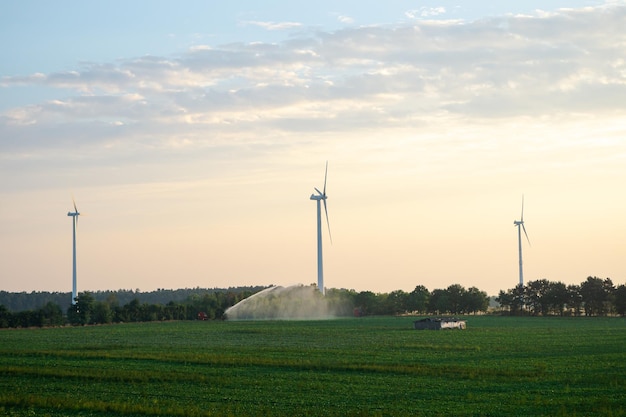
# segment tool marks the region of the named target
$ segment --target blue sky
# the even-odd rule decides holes
[[[322,185],[325,160],[329,161],[329,206],[334,243],[325,242],[325,273],[327,286],[381,291],[408,290],[421,283],[431,289],[458,283],[496,293],[517,283],[517,243],[513,220],[518,220],[522,193],[526,199],[525,221],[534,246],[525,248],[525,277],[577,283],[594,274],[624,283],[626,268],[623,264],[626,201],[618,190],[624,181],[626,68],[623,52],[626,6],[623,1],[479,2],[317,2],[294,6],[292,2],[80,2],[8,1],[1,6],[0,21],[0,224],[2,290],[69,290],[71,271],[70,222],[66,215],[74,195],[80,210],[79,289],[211,287],[315,282],[315,205],[307,198],[314,187]]]
[[[528,14],[538,10],[552,10],[564,7],[578,7],[602,4],[602,1],[527,1],[522,3],[478,1],[463,2],[447,1],[419,1],[393,0],[382,3],[377,1],[323,1],[292,4],[283,0],[266,1],[258,3],[239,1],[224,3],[201,1],[186,1],[179,3],[163,0],[123,2],[119,1],[88,3],[77,1],[50,2],[41,0],[7,1],[2,5],[0,45],[5,56],[0,65],[2,75],[21,75],[29,73],[71,70],[82,62],[109,62],[146,55],[172,55],[186,51],[190,46],[207,44],[217,46],[230,43],[265,42],[279,42],[301,32],[321,31],[336,31],[344,28],[372,25],[391,25],[426,19],[457,19],[468,21],[510,14]]]

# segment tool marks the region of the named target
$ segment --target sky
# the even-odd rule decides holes
[[[70,291],[72,278],[72,219],[66,215],[75,201],[80,213],[77,234],[78,291],[130,289],[142,290],[304,284],[317,282],[316,205],[309,196],[324,185],[325,165],[328,160],[326,192],[332,241],[323,229],[325,287],[377,292],[410,291],[420,284],[431,290],[458,284],[495,295],[518,284],[518,243],[515,222],[523,214],[529,241],[523,240],[524,279],[581,284],[588,276],[609,277],[617,285],[626,283],[626,192],[626,1],[389,1],[243,2],[113,0],[108,2],[8,0],[0,9],[0,291]]]

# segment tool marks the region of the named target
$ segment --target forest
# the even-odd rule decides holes
[[[590,277],[579,285],[568,285],[543,279],[529,282],[525,285],[500,292],[495,300],[499,305],[490,307],[490,297],[484,292],[475,287],[467,289],[458,284],[430,291],[424,285],[418,285],[410,292],[398,290],[387,293],[341,289],[327,289],[325,297],[333,304],[342,306],[339,314],[345,316],[377,316],[410,314],[421,315],[448,315],[485,314],[552,316],[591,316],[626,315],[626,285],[615,286],[610,278]],[[48,293],[44,292],[18,293],[0,292],[0,328],[59,326],[178,320],[207,320],[224,319],[224,313],[229,307],[268,287],[234,287],[226,289],[185,289],[144,292],[128,290],[88,292],[79,293],[75,305],[67,302],[70,293]],[[64,312],[62,305],[68,306]]]
[[[544,279],[529,282],[525,285],[516,287],[505,291],[501,291],[495,299],[508,314],[515,315],[530,315],[539,316],[556,315],[589,316],[626,315],[626,285],[615,286],[610,278],[603,279],[590,276],[579,285],[566,285],[561,282],[555,282]]]

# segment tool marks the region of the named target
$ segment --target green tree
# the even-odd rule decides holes
[[[67,312],[68,320],[71,324],[76,325],[85,325],[91,323],[91,316],[94,302],[94,298],[92,294],[88,292],[82,292],[84,293],[79,293],[76,299],[76,303],[70,306]]]
[[[108,324],[112,322],[113,318],[113,313],[110,304],[107,302],[98,301],[93,304],[93,310],[91,316],[91,323]]]
[[[583,303],[583,299],[580,291],[581,287],[578,285],[573,284],[567,286],[568,296],[568,301],[567,303],[568,307],[572,309],[575,316],[580,316],[582,311]]]
[[[12,318],[12,314],[11,313],[4,305],[0,304],[0,328],[5,328],[9,327]]]
[[[610,290],[612,287],[612,282],[607,278],[608,282],[605,281],[597,277],[593,277],[589,276],[586,281],[581,284],[580,288],[580,292],[584,306],[585,315],[589,316],[600,315],[606,315],[607,311],[607,303],[610,299]]]
[[[419,285],[408,295],[407,304],[407,310],[412,312],[416,312],[420,314],[424,314],[427,310],[430,294],[429,290],[423,285]]]
[[[170,301],[165,308],[166,313],[165,313],[168,320],[184,320],[186,317],[186,305],[184,304],[175,303],[174,301]]]
[[[369,291],[362,291],[355,295],[354,300],[355,306],[360,309],[363,315],[378,314],[379,308],[379,298],[373,292]]]
[[[466,289],[459,284],[453,284],[446,288],[448,305],[447,311],[453,314],[462,314],[466,312]]]
[[[565,307],[569,302],[570,298],[570,294],[565,284],[561,282],[551,282],[545,295],[548,307],[548,311],[551,311],[560,315],[564,315]]]
[[[41,326],[41,322],[39,314],[32,310],[26,310],[12,314],[12,321],[9,327],[17,327],[26,328],[34,326]]]
[[[519,285],[514,288],[506,291],[506,292],[501,290],[496,300],[501,306],[508,310],[510,315],[521,315],[523,312],[523,307],[525,300],[525,290],[523,286]]]
[[[549,290],[550,284],[546,278],[534,281],[529,281],[525,287],[526,303],[530,309],[533,315],[547,315],[548,307],[549,302],[546,296]]]
[[[431,294],[429,301],[428,308],[428,313],[439,314],[444,314],[450,312],[450,308],[449,295],[448,291],[441,289],[435,289]]]
[[[513,303],[512,295],[510,290],[506,291],[502,290],[500,290],[498,295],[495,299],[496,302],[498,302],[501,308],[511,313],[511,307]]]
[[[615,291],[616,289],[611,279],[607,277],[603,282],[603,286],[606,296],[604,303],[604,311],[609,314],[612,314],[614,311]]]
[[[482,291],[475,287],[470,287],[464,295],[464,308],[467,313],[471,313],[484,312],[488,310],[489,304],[489,297],[486,292]]]
[[[388,314],[405,314],[408,310],[408,300],[409,294],[402,290],[395,290],[388,294],[386,298],[386,302]]]
[[[163,306],[158,304],[152,304],[144,303],[142,306],[142,321],[160,321],[164,320],[164,316],[165,316],[164,312],[165,310]]]
[[[47,326],[58,326],[63,325],[64,321],[63,313],[61,308],[55,303],[50,301],[43,306],[40,310],[41,317],[42,321],[41,324]]]
[[[134,298],[134,299],[124,306],[123,308],[128,321],[137,322],[141,321],[141,306],[140,302],[138,298]]]
[[[622,316],[626,316],[626,285],[621,285],[616,288],[614,295],[614,301],[615,309],[616,313]]]

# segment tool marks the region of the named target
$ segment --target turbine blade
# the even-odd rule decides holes
[[[323,191],[323,194],[325,197],[326,193],[326,187],[327,177],[328,161],[326,161],[325,175]]]
[[[529,244],[530,247],[531,245],[531,244],[524,225],[522,222],[521,225],[527,240]]]
[[[315,187],[314,188],[317,192],[318,194],[323,196],[324,195],[320,190]]]
[[[74,198],[72,198],[73,204],[75,211],[76,212],[78,212]]]
[[[523,221],[524,205],[524,195],[522,195],[522,201],[521,216],[520,221],[524,222]]]
[[[329,222],[327,207],[326,199],[323,199],[324,205],[325,214],[327,222],[328,231],[329,233],[329,238],[332,245],[332,237]]]

